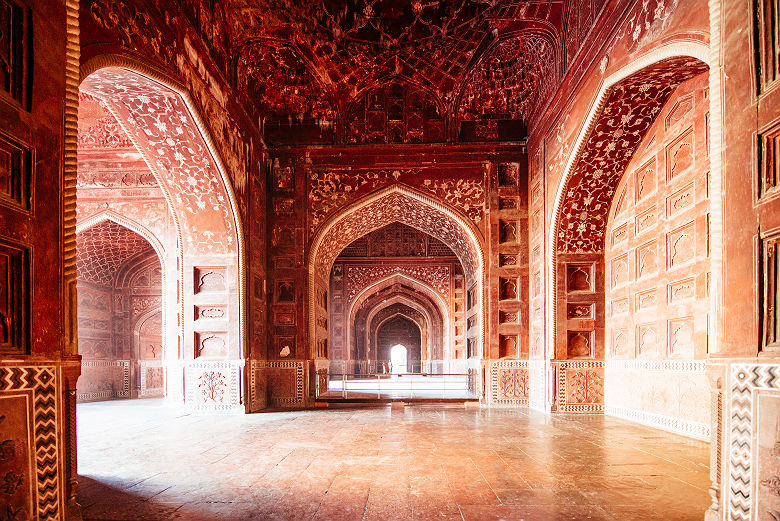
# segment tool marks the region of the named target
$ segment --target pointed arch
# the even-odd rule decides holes
[[[686,41],[667,44],[644,54],[606,78],[595,98],[564,167],[554,200],[546,246],[545,322],[546,338],[545,360],[554,359],[558,330],[558,256],[559,250],[567,253],[603,252],[604,232],[606,228],[606,216],[611,204],[614,188],[622,177],[626,166],[655,117],[675,88],[684,81],[707,70],[710,57],[708,45]],[[643,112],[630,119],[615,109],[624,91],[632,89],[646,97],[640,108]],[[578,206],[572,204],[575,185],[584,185],[583,180],[594,179],[596,173],[601,176],[604,194],[601,200],[591,194]],[[577,222],[583,215],[591,221],[587,226]],[[631,139],[626,138],[624,126],[630,124]],[[657,90],[654,98],[644,93]],[[599,135],[607,138],[598,143]]]
[[[308,259],[308,288],[309,340],[312,356],[317,353],[317,331],[318,287],[327,287],[330,271],[336,258],[345,247],[355,240],[392,222],[400,222],[435,237],[449,246],[461,262],[465,273],[468,286],[476,284],[479,327],[478,354],[482,357],[486,323],[484,299],[485,275],[484,245],[480,233],[468,218],[443,203],[401,184],[394,184],[367,196],[348,206],[326,221],[317,231],[311,244]]]

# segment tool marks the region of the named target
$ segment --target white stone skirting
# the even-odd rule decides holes
[[[696,439],[709,441],[711,433],[711,422],[708,415],[710,405],[705,360],[607,360],[605,364],[605,414]],[[658,397],[667,397],[660,401]]]
[[[667,416],[651,413],[644,411],[607,405],[605,407],[605,414],[674,433],[706,441],[710,441],[711,426],[708,424]]]

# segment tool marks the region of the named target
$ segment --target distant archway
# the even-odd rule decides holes
[[[399,222],[424,232],[448,245],[460,261],[464,270],[467,288],[474,288],[477,320],[472,322],[474,340],[472,370],[479,373],[477,360],[482,358],[485,321],[484,290],[484,250],[480,234],[467,218],[440,202],[403,185],[397,184],[376,192],[347,207],[326,222],[315,235],[308,259],[309,281],[309,333],[311,354],[314,359],[327,359],[328,330],[318,325],[318,316],[321,323],[327,323],[327,309],[321,305],[323,295],[327,295],[330,271],[336,258],[343,249],[357,239],[388,224]]]

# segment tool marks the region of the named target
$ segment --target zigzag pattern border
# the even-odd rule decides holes
[[[37,520],[42,521],[60,519],[60,500],[57,425],[57,379],[55,366],[0,366],[0,391],[13,390],[32,390],[34,402],[34,421],[33,426],[35,443],[37,507]]]
[[[729,521],[750,521],[753,500],[752,492],[753,413],[754,390],[780,390],[780,365],[766,364],[732,364],[730,374],[729,433],[729,482],[727,510]]]

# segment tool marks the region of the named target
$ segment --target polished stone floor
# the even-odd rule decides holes
[[[531,411],[436,405],[321,410],[213,417],[190,414],[155,399],[81,404],[78,409],[80,500],[86,520],[338,520],[381,520],[406,519],[555,521],[559,520],[666,521],[701,520],[708,505],[708,444],[602,416],[547,416]]]

